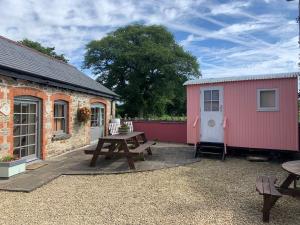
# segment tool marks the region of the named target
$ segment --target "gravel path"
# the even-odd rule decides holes
[[[249,162],[242,159],[229,159],[224,162],[206,159],[192,165],[155,171],[130,174],[93,176],[62,176],[45,186],[30,193],[0,192],[0,224],[120,224],[223,224],[252,224],[262,224],[261,217],[262,198],[255,190],[255,184],[256,176],[260,174],[268,174],[275,175],[282,180],[286,175],[278,164]],[[270,224],[299,224],[300,218],[300,200],[289,197],[282,197],[271,211]]]

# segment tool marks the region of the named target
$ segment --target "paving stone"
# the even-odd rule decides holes
[[[199,158],[194,158],[194,148],[187,145],[173,145],[164,144],[151,147],[153,154],[152,156],[145,154],[145,161],[135,161],[136,170],[130,170],[127,161],[125,157],[119,158],[115,158],[108,160],[104,159],[104,156],[98,158],[96,167],[90,167],[89,164],[92,157],[93,156],[84,154],[84,149],[82,149],[67,153],[63,155],[46,161],[49,164],[36,170],[26,171],[25,173],[14,176],[7,180],[0,180],[0,190],[30,192],[46,184],[61,175],[98,175],[105,174],[126,173],[130,173],[154,170],[179,166],[199,161]]]

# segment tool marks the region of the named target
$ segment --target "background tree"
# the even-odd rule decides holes
[[[167,113],[176,115],[185,114],[185,89],[182,85],[186,80],[200,76],[199,67],[196,58],[187,52],[175,42],[173,35],[164,27],[155,25],[150,26],[138,25],[129,25],[118,29],[100,40],[91,41],[86,47],[84,67],[92,70],[98,81],[107,87],[112,89],[121,96],[123,104],[121,106],[126,114],[131,117],[153,115],[161,115]]]
[[[30,48],[32,48],[40,52],[55,58],[64,62],[68,63],[68,59],[65,58],[64,54],[57,54],[55,51],[55,47],[46,47],[42,46],[39,42],[32,41],[28,39],[24,39],[20,41],[19,42],[19,43],[26,46]]]

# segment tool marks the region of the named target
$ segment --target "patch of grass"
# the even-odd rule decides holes
[[[13,161],[17,159],[16,157],[10,155],[5,155],[7,156],[3,156],[1,159],[0,157],[0,162],[9,162]]]

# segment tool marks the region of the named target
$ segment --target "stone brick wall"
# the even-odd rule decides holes
[[[0,152],[0,156],[13,152],[13,104],[15,96],[29,96],[38,97],[42,102],[42,106],[41,143],[41,157],[44,159],[52,157],[71,150],[77,148],[90,144],[90,123],[79,123],[77,119],[77,110],[82,107],[90,107],[92,103],[98,102],[104,104],[106,112],[105,123],[105,133],[108,134],[108,123],[111,116],[111,101],[103,98],[91,95],[53,87],[41,85],[22,80],[16,80],[0,75]],[[53,114],[54,116],[53,105],[55,100],[63,100],[67,102],[69,107],[68,120],[68,132],[71,136],[69,139],[53,141]],[[6,115],[1,112],[4,107],[9,107],[10,112]]]

